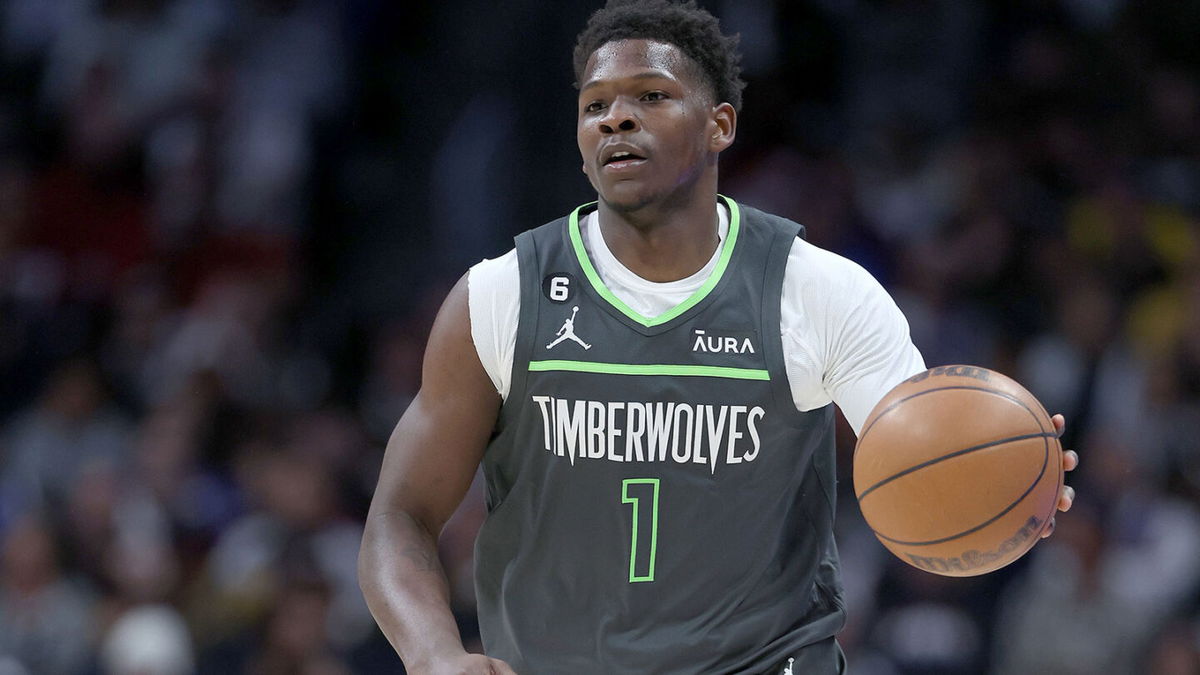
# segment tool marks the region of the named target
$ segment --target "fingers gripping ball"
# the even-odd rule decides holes
[[[996,570],[1023,556],[1038,540],[1055,512],[1063,482],[1062,452],[1051,419],[1039,402],[1024,388],[1006,376],[981,367],[960,365],[932,368],[901,383],[883,398],[866,419],[855,451],[853,469],[855,492],[864,518],[883,544],[902,560],[922,570],[949,576],[973,576]]]

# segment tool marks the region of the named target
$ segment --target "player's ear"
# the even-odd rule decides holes
[[[736,135],[737,117],[737,112],[731,104],[726,102],[716,105],[712,110],[709,127],[710,131],[710,151],[717,153],[721,152],[731,146]]]

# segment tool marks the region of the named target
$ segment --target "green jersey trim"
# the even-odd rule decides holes
[[[689,376],[749,380],[770,381],[770,376],[768,370],[715,366],[703,366],[672,364],[634,364],[591,362],[564,360],[530,361],[528,368],[530,372],[564,371],[618,375],[653,376]]]
[[[587,278],[598,294],[614,307],[631,319],[646,327],[653,327],[667,322],[679,316],[704,299],[720,281],[733,254],[740,229],[740,210],[736,202],[729,198],[718,195],[730,208],[730,220],[728,233],[723,245],[716,267],[706,282],[690,296],[678,305],[655,317],[646,317],[636,311],[613,294],[603,283],[588,256],[583,243],[579,225],[579,216],[582,210],[594,204],[594,202],[580,206],[570,214],[568,228],[570,239],[579,262]]]
[[[654,581],[658,532],[659,497],[660,491],[660,478],[627,478],[622,483],[622,503],[632,505],[632,525],[630,550],[629,583]],[[637,559],[639,536],[639,514],[642,498],[628,494],[630,485],[648,485],[652,487],[649,542],[649,557],[648,572],[644,574],[637,574]]]

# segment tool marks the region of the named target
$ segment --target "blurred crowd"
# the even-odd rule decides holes
[[[592,198],[577,165],[569,49],[596,1],[395,3],[385,0],[8,0],[0,5],[0,674],[374,673],[400,670],[358,593],[354,570],[362,524],[388,434],[418,386],[424,337],[442,296],[467,265],[511,248],[511,236]],[[933,577],[894,560],[864,526],[850,491],[851,431],[840,426],[842,505],[838,522],[850,622],[840,637],[855,674],[1200,673],[1200,42],[1200,2],[1171,0],[716,0],[704,3],[741,37],[748,88],[736,146],[722,159],[722,193],[806,224],[812,241],[864,264],[893,292],[929,365],[970,362],[1011,374],[1069,422],[1064,442],[1081,454],[1076,503],[1052,537],[1010,568],[974,580]],[[465,640],[477,646],[471,579],[472,540],[484,509],[474,488],[440,542]]]

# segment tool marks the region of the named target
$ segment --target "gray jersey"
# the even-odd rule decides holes
[[[483,461],[489,513],[476,542],[476,580],[479,617],[487,654],[509,661],[519,673],[755,673],[818,649],[827,654],[844,619],[837,555],[832,535],[834,504],[833,407],[801,413],[793,405],[784,366],[779,326],[780,297],[786,259],[800,225],[726,200],[732,215],[728,234],[713,276],[685,302],[657,318],[642,317],[606,290],[588,259],[579,233],[579,217],[589,206],[516,238],[522,293],[511,387]]]

